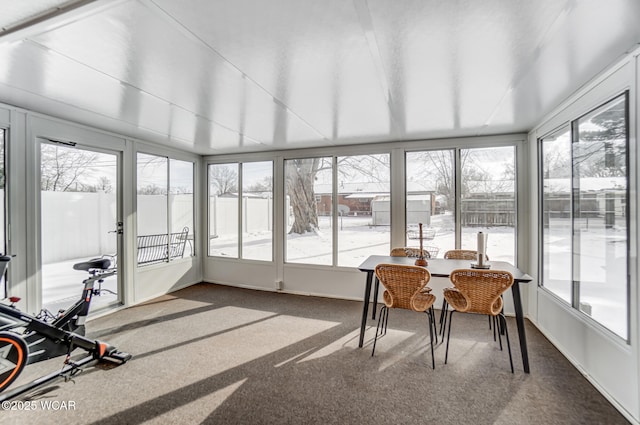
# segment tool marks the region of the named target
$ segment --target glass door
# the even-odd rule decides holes
[[[72,265],[92,258],[106,257],[112,260],[112,267],[117,267],[120,238],[122,231],[119,186],[119,176],[120,152],[90,149],[73,143],[40,141],[41,193],[41,223],[42,307],[54,313],[71,305],[80,296],[82,280],[87,276],[86,272],[74,270]],[[118,273],[102,282],[102,294],[93,298],[92,311],[112,305],[120,304],[121,298]]]

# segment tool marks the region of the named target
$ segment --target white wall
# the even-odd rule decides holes
[[[639,162],[637,145],[638,125],[640,118],[638,114],[638,93],[640,65],[637,58],[639,50],[619,62],[567,100],[532,131],[529,136],[529,152],[531,167],[530,211],[531,215],[530,264],[538,265],[538,206],[537,143],[538,139],[564,124],[586,113],[623,92],[629,89],[630,109],[630,152],[631,161],[629,169],[630,181],[630,227],[631,243],[630,274],[630,336],[628,342],[618,337],[584,314],[576,310],[541,287],[530,285],[528,289],[528,309],[530,319],[569,360],[632,422],[640,424],[640,394],[638,310],[638,262],[637,253],[638,231],[638,177],[637,166]],[[533,269],[529,272],[538,280],[539,270]]]

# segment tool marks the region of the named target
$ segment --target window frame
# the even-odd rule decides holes
[[[595,106],[576,114],[570,119],[562,122],[536,139],[537,147],[538,188],[538,219],[538,259],[544,259],[544,219],[543,215],[544,162],[542,144],[544,139],[554,135],[564,128],[568,128],[570,133],[570,158],[573,164],[574,157],[574,145],[579,139],[579,133],[578,129],[580,120],[607,105],[616,102],[619,98],[624,98],[625,114],[625,146],[626,188],[625,192],[626,254],[626,336],[622,336],[608,327],[592,316],[580,310],[580,285],[581,281],[575,280],[575,263],[573,259],[576,254],[575,238],[575,182],[576,178],[573,165],[571,167],[570,188],[570,199],[571,243],[571,302],[569,303],[544,285],[544,261],[538,261],[538,287],[568,307],[574,312],[616,338],[625,341],[628,346],[631,342],[631,281],[630,276],[631,268],[631,246],[632,240],[630,212],[631,194],[631,182],[630,105],[630,92],[628,88],[610,95]]]
[[[453,146],[444,146],[425,149],[420,149],[404,150],[404,177],[405,181],[404,188],[404,215],[405,219],[404,238],[404,244],[408,247],[407,224],[406,218],[407,210],[407,154],[412,153],[447,151],[452,151],[453,155],[452,168],[452,172],[454,191],[454,243],[455,249],[462,249],[462,235],[463,231],[462,218],[462,177],[463,173],[462,158],[462,151],[467,150],[501,148],[513,148],[514,186],[513,192],[514,194],[514,222],[513,265],[518,265],[520,239],[519,236],[521,224],[520,216],[521,192],[519,189],[521,182],[520,176],[521,172],[519,165],[519,147],[517,143],[498,143],[492,144],[491,142],[476,146],[469,144],[464,145],[460,143]],[[438,255],[445,254],[441,250]]]
[[[276,236],[276,213],[275,189],[276,169],[276,162],[274,158],[268,157],[263,158],[254,158],[245,160],[239,159],[222,160],[218,162],[207,161],[205,165],[206,191],[206,211],[207,231],[206,254],[207,258],[227,260],[234,260],[264,263],[274,263],[276,256],[275,250],[276,244],[275,238]],[[243,184],[244,164],[251,163],[258,163],[261,162],[271,162],[271,168],[272,189],[271,234],[271,259],[267,260],[243,258],[243,246],[244,242],[243,231],[243,216],[245,212],[243,206],[243,197],[244,191]],[[212,211],[210,203],[211,194],[210,167],[220,165],[233,165],[237,165],[237,190],[238,194],[237,205],[237,224],[236,228],[237,242],[237,256],[230,256],[212,255],[209,238],[211,231],[211,217]]]
[[[192,180],[192,191],[191,214],[192,228],[189,233],[193,234],[193,239],[191,243],[190,255],[188,257],[176,258],[169,256],[165,259],[159,261],[146,264],[139,264],[137,252],[138,248],[136,243],[135,249],[136,255],[135,269],[146,269],[149,267],[169,264],[176,261],[187,260],[191,258],[197,257],[198,249],[196,241],[197,219],[197,204],[196,197],[198,193],[197,184],[197,162],[192,159],[188,159],[177,157],[164,153],[158,153],[145,150],[135,150],[133,157],[134,157],[135,181],[136,217],[138,214],[138,200],[139,196],[138,189],[139,177],[138,175],[139,155],[151,156],[166,159],[166,165],[166,204],[167,212],[166,230],[167,240],[167,247],[169,244],[169,236],[172,232],[172,215],[170,201],[171,187],[171,160],[178,161],[192,164],[191,176]],[[136,221],[136,233],[134,236],[137,240],[139,233],[137,218]],[[189,243],[188,239],[185,243]]]

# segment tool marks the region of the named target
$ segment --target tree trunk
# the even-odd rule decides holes
[[[315,197],[314,184],[320,161],[317,157],[308,159],[291,160],[287,169],[287,187],[294,216],[294,223],[289,233],[302,234],[315,231],[318,227],[317,207]]]

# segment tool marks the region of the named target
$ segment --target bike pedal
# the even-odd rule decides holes
[[[116,360],[122,363],[126,362],[132,358],[132,355],[128,353],[117,351],[113,353],[111,353],[107,356],[112,359]]]

